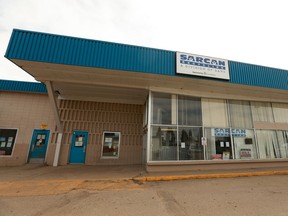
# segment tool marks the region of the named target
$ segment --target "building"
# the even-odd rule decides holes
[[[14,30],[9,43],[5,57],[44,84],[47,89],[47,94],[35,91],[33,97],[42,95],[50,106],[44,113],[30,114],[27,125],[37,118],[41,120],[29,128],[31,135],[34,129],[44,128],[43,131],[49,131],[48,151],[39,158],[53,166],[71,163],[95,165],[102,164],[145,164],[148,170],[239,168],[244,167],[275,166],[288,166],[288,71],[205,56],[85,39],[21,30]],[[21,162],[27,162],[39,140],[43,142],[41,133],[33,145],[33,136],[25,137],[25,147],[21,155]],[[14,145],[16,151],[22,128],[16,124],[0,125],[4,128],[18,128]],[[10,135],[0,135],[7,148]],[[53,117],[44,118],[46,112],[53,113]],[[0,156],[0,162],[7,160],[7,155]],[[17,156],[12,154],[8,160],[15,160]],[[3,93],[1,88],[1,94],[16,94],[9,91]],[[16,97],[21,97],[24,93],[18,93]]]

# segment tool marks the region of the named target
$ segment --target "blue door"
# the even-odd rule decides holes
[[[84,164],[85,162],[86,153],[86,149],[88,137],[88,132],[86,131],[74,131],[73,134],[72,140],[70,153],[70,157],[69,161],[70,163],[79,164]]]
[[[32,139],[30,147],[29,156],[29,162],[30,160],[31,159],[44,159],[45,157],[48,144],[49,137],[50,131],[48,130],[41,130],[35,129],[33,132]]]

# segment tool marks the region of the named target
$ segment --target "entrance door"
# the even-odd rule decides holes
[[[88,137],[88,132],[86,131],[74,131],[73,134],[71,146],[70,157],[69,162],[75,164],[84,164],[85,162],[86,153],[86,149]]]
[[[216,154],[217,154],[221,155],[222,159],[231,159],[233,158],[232,151],[231,141],[230,137],[215,137]]]
[[[33,132],[32,139],[30,147],[29,156],[28,161],[30,162],[31,159],[43,159],[43,163],[44,161],[48,144],[49,137],[50,131],[48,130],[41,130],[35,129]]]

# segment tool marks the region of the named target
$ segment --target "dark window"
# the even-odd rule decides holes
[[[16,137],[17,131],[17,129],[0,129],[0,155],[11,155],[14,145]]]

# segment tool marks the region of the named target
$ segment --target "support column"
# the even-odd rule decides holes
[[[63,134],[63,127],[60,120],[60,117],[56,101],[56,97],[54,91],[51,81],[46,81],[45,83],[47,88],[49,99],[51,104],[55,119],[57,127],[58,134],[57,139],[55,152],[54,156],[53,165],[54,167],[58,166],[59,157],[60,153],[61,146]]]

